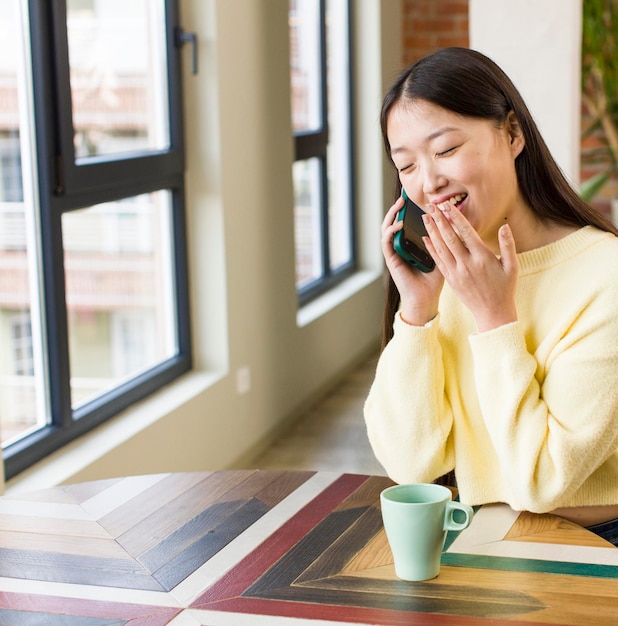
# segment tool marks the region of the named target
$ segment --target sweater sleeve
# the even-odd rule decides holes
[[[398,482],[429,482],[454,468],[454,454],[451,434],[453,419],[444,391],[444,373],[441,348],[438,338],[438,317],[423,327],[414,327],[403,322],[397,313],[394,324],[394,336],[384,350],[379,360],[375,378],[365,403],[364,412],[369,439],[377,458],[392,479]]]
[[[499,458],[503,474],[510,482],[515,501],[511,504],[525,511],[544,512],[565,505],[588,478],[615,453],[618,447],[618,321],[599,311],[604,305],[598,304],[595,311],[583,312],[552,347],[542,367],[529,351],[519,321],[469,338],[473,354],[476,386],[483,418]]]

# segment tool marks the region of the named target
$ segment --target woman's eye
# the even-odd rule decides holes
[[[456,148],[456,146],[454,146],[442,151],[437,153],[437,156],[443,156],[448,155],[448,154],[453,152]]]
[[[414,168],[414,164],[408,164],[400,168],[398,168],[398,172],[401,173],[403,173],[408,172]]]

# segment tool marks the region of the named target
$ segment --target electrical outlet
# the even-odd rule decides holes
[[[238,369],[236,375],[236,379],[237,393],[240,395],[244,395],[250,392],[251,386],[251,379],[250,368],[247,366]]]

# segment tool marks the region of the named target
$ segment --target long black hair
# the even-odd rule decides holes
[[[490,120],[498,126],[503,125],[512,111],[519,123],[526,144],[515,161],[518,184],[523,198],[540,221],[579,227],[590,225],[618,235],[618,230],[609,219],[591,207],[581,198],[568,181],[552,156],[538,129],[532,116],[519,92],[502,69],[485,55],[467,48],[452,47],[439,50],[421,59],[403,71],[395,81],[384,98],[381,113],[381,128],[386,151],[390,159],[390,147],[387,135],[387,124],[391,110],[396,104],[423,100],[463,116]],[[383,347],[392,337],[393,318],[399,305],[399,295],[393,281],[389,277],[383,323]],[[398,194],[401,187],[397,178],[396,189]]]

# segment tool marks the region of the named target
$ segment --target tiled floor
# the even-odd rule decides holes
[[[253,467],[260,469],[298,469],[332,471],[378,475],[385,475],[384,470],[375,458],[367,438],[363,414],[363,406],[374,375],[377,356],[373,357],[345,378],[338,388],[311,409],[277,440],[274,445],[254,461]]]

